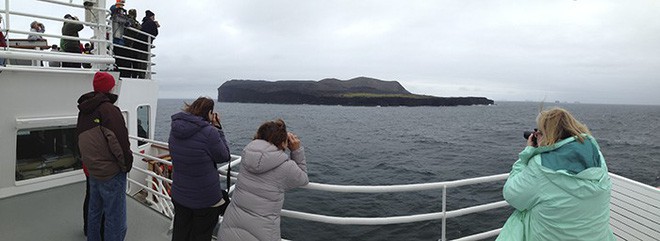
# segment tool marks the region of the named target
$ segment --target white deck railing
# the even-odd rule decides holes
[[[469,214],[476,213],[508,206],[508,204],[504,201],[493,202],[450,211],[446,210],[446,198],[447,188],[452,188],[475,184],[507,180],[508,174],[497,175],[441,182],[415,184],[393,185],[362,186],[348,185],[335,185],[315,183],[310,183],[302,188],[322,191],[337,192],[360,193],[381,193],[406,192],[432,190],[442,190],[442,211],[440,212],[402,216],[384,217],[339,217],[315,214],[286,210],[282,210],[282,216],[311,221],[343,225],[377,225],[396,224],[437,220],[442,220],[441,232],[441,236],[440,240],[446,240],[446,219],[462,216]],[[465,237],[460,240],[477,240],[497,235],[500,231],[497,229]]]
[[[508,206],[505,201],[500,201],[453,210],[446,210],[446,188],[454,188],[469,185],[505,180],[509,174],[496,175],[451,181],[429,183],[394,185],[375,185],[371,186],[353,185],[336,185],[311,182],[301,188],[331,192],[354,193],[381,193],[408,192],[432,190],[442,190],[442,211],[430,213],[388,217],[342,217],[323,215],[282,209],[282,216],[298,219],[340,225],[379,225],[396,224],[437,220],[442,220],[442,236],[440,240],[446,240],[446,219]],[[165,201],[171,202],[171,197],[164,198],[167,192],[163,192],[163,182],[172,183],[170,179],[160,177],[156,173],[138,168],[136,169],[148,175],[147,180],[153,184],[150,188],[144,185],[140,185],[149,192],[162,197],[158,203]],[[498,229],[462,238],[461,240],[476,240],[496,235],[500,232]],[[152,160],[170,166],[171,162],[151,155],[133,151],[134,155],[147,160]],[[131,139],[142,141],[163,148],[167,148],[169,144],[140,137],[130,136]],[[240,156],[232,155],[232,160],[228,165],[235,166],[241,163]],[[227,172],[227,164],[218,168],[219,173],[222,178],[226,178]],[[158,205],[157,210],[169,216],[167,210]],[[231,172],[231,178],[235,180],[236,172]],[[234,185],[229,191],[233,191]]]
[[[347,193],[380,193],[407,192],[431,190],[442,190],[442,210],[438,212],[400,216],[378,217],[342,217],[316,214],[283,209],[281,213],[285,217],[337,225],[379,225],[396,224],[437,220],[442,220],[442,235],[439,240],[446,240],[446,219],[508,206],[505,201],[499,201],[453,210],[446,210],[446,189],[469,185],[507,180],[508,174],[495,175],[450,181],[414,184],[365,186],[361,185],[338,185],[317,183],[311,182],[302,188],[321,191]],[[612,179],[611,222],[611,226],[616,236],[621,240],[652,240],[660,236],[660,190],[615,174],[609,173]],[[455,239],[460,241],[479,240],[497,236],[502,228],[491,230]],[[167,149],[167,143],[131,136],[132,139],[143,141]],[[154,177],[160,182],[155,184],[159,187],[163,186],[161,182],[171,183],[170,179],[155,177],[156,173],[150,171],[146,171],[152,181]],[[138,156],[171,165],[171,162],[150,155],[133,152]],[[217,168],[222,179],[227,177],[227,164]],[[228,164],[233,167],[239,164],[241,160],[239,156],[232,155],[232,161]],[[232,181],[240,173],[231,171]],[[161,190],[148,190],[159,195],[163,195]],[[171,202],[171,197],[162,198]]]
[[[146,41],[124,36],[125,39],[148,46],[146,51],[127,46],[114,45],[111,40],[105,38],[105,36],[112,36],[113,31],[111,25],[112,21],[108,19],[110,10],[103,8],[106,0],[99,0],[96,7],[85,7],[82,0],[76,3],[72,1],[44,0],[34,0],[39,2],[83,9],[93,21],[80,21],[64,19],[60,15],[50,16],[10,10],[11,5],[9,0],[5,0],[4,9],[0,9],[0,14],[4,15],[3,22],[6,27],[2,30],[7,40],[8,48],[0,48],[0,59],[12,60],[4,66],[0,66],[0,70],[31,71],[43,71],[55,70],[72,72],[72,73],[114,69],[113,65],[119,59],[133,63],[140,63],[142,67],[135,67],[117,66],[116,69],[133,77],[138,74],[131,73],[140,73],[139,78],[151,79],[151,75],[155,74],[151,67],[155,65],[151,59],[156,56],[150,51],[155,47],[151,43],[155,36],[133,28],[126,29],[136,32],[138,36],[145,36]],[[89,38],[66,36],[58,34],[24,31],[24,25],[16,29],[12,24],[14,17],[20,17],[60,22],[78,23],[94,29],[94,36]],[[95,47],[92,55],[88,54],[70,53],[47,51],[36,45],[44,44],[50,46],[46,41],[32,41],[29,46],[36,46],[33,48],[16,46],[12,41],[19,40],[24,43],[28,35],[34,35],[51,38],[84,41],[93,43]],[[79,63],[92,65],[90,69],[63,68],[46,66],[39,61]],[[114,48],[120,48],[126,51],[126,56],[119,56],[114,54]],[[127,56],[138,56],[137,53],[144,58],[132,58]]]

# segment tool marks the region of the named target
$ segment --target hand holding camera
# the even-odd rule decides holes
[[[220,116],[217,112],[209,111],[208,116],[208,118],[212,125],[220,129],[222,129],[222,127],[220,121]]]
[[[288,148],[292,151],[298,150],[300,148],[301,142],[295,134],[291,132],[288,132],[287,134]]]
[[[537,147],[538,145],[538,143],[537,136],[541,134],[540,133],[535,127],[534,131],[526,131],[523,133],[523,137],[527,140],[527,145],[530,146]]]

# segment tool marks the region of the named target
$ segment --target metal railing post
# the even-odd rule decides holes
[[[147,48],[148,56],[146,66],[147,73],[145,73],[145,78],[147,79],[151,79],[151,61],[152,53],[151,55],[152,45],[152,38],[149,34],[148,36],[148,50]]]
[[[446,241],[446,192],[447,186],[445,185],[443,186],[442,199],[442,214],[443,212],[442,221],[441,241]]]
[[[0,31],[3,31],[4,32],[4,36],[6,40],[6,46],[10,46],[8,34],[9,33],[8,31],[10,28],[10,14],[9,16],[10,3],[9,5],[10,0],[6,0],[5,3],[5,18],[4,20],[5,28]],[[5,49],[8,49],[8,47],[5,47]],[[5,65],[6,63],[7,59],[6,61],[5,59]],[[0,28],[2,27],[0,24]]]
[[[86,15],[88,11],[96,18],[92,19],[96,21],[90,21],[88,22],[93,22],[98,25],[92,28],[94,32],[94,39],[106,40],[107,32],[108,32],[106,27],[101,27],[100,25],[107,25],[105,11],[101,10],[105,5],[105,0],[95,0],[90,2],[94,3],[89,9],[85,9]],[[94,54],[99,55],[104,55],[108,54],[106,51],[108,44],[104,42],[95,42],[94,45]],[[103,69],[108,67],[108,65],[94,64],[92,68],[99,69]],[[97,10],[95,10],[96,7],[101,8]],[[89,21],[87,19],[84,20]]]

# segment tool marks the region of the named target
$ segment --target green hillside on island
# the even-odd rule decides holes
[[[360,77],[347,80],[342,80],[331,78],[318,81],[283,80],[277,81],[253,80],[231,80],[224,83],[218,88],[218,101],[223,102],[258,103],[288,104],[344,105],[349,106],[447,106],[470,105],[487,105],[494,104],[494,101],[483,97],[439,97],[413,94],[408,91],[397,81],[387,81],[365,77]]]

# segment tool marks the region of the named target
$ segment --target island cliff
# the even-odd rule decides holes
[[[487,105],[494,104],[494,101],[483,97],[438,97],[412,94],[396,81],[386,81],[364,77],[360,77],[344,81],[336,79],[325,79],[318,81],[277,81],[273,82],[260,80],[231,80],[224,83],[218,88],[218,102],[225,102],[293,104],[337,105],[352,106],[447,106],[470,105]]]

